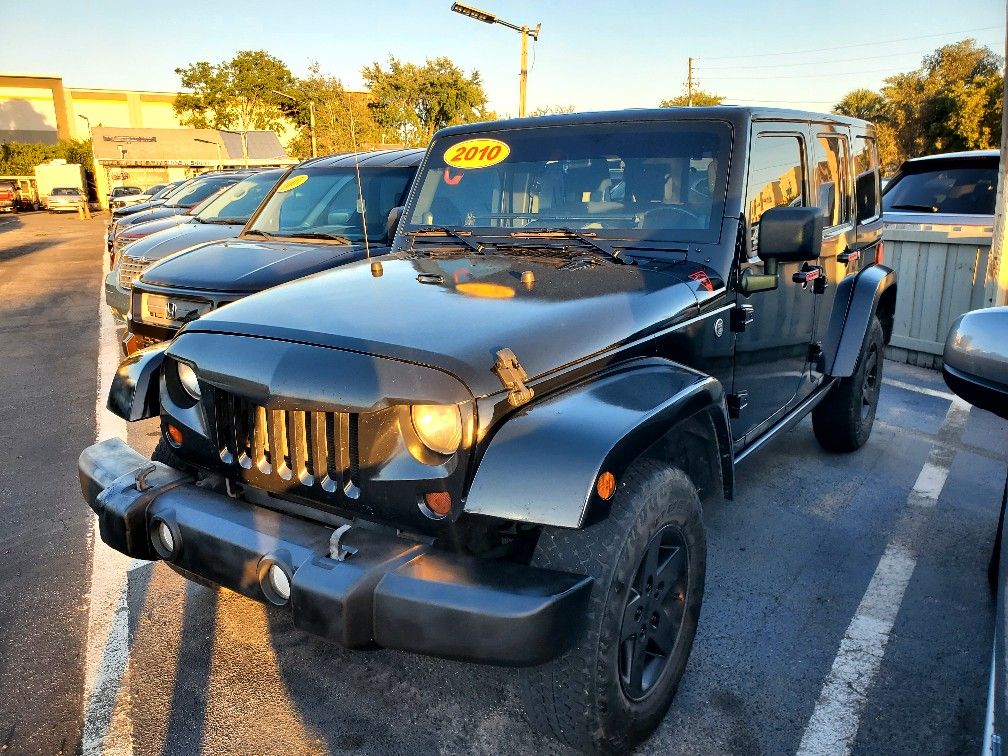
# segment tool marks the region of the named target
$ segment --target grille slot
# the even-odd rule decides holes
[[[151,265],[153,261],[142,261],[125,254],[124,254],[120,263],[118,280],[121,288],[126,289],[130,289],[136,279]]]
[[[273,409],[253,404],[240,397],[221,390],[214,390],[212,395],[215,432],[221,461],[239,471],[243,477],[258,485],[265,483],[267,488],[287,491],[292,484],[332,494],[341,489],[348,496],[356,499],[359,470],[356,414],[294,409]]]

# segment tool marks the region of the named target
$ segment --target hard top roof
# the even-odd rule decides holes
[[[563,114],[518,118],[489,122],[480,122],[447,127],[437,132],[436,137],[464,133],[545,126],[560,126],[599,123],[611,123],[641,121],[719,120],[729,121],[738,127],[751,120],[813,121],[865,127],[869,122],[836,114],[778,108],[751,106],[722,105],[705,107],[682,107],[630,109]]]
[[[417,148],[377,150],[357,153],[346,153],[321,157],[304,161],[299,167],[304,168],[339,168],[359,166],[365,168],[405,167],[418,166],[426,150]]]

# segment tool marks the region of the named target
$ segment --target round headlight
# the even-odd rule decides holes
[[[186,392],[194,399],[199,400],[201,397],[201,391],[195,370],[189,364],[182,362],[177,362],[177,368],[179,381]]]
[[[453,454],[459,447],[462,440],[462,421],[458,405],[412,405],[411,410],[412,423],[419,438],[431,451],[443,454]]]

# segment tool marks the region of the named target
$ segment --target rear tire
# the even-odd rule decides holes
[[[536,729],[566,745],[587,752],[608,753],[625,751],[645,738],[660,724],[674,697],[689,656],[701,608],[705,571],[706,549],[701,506],[696,490],[684,473],[656,460],[640,460],[622,477],[608,519],[581,530],[550,528],[543,529],[533,559],[534,565],[592,575],[594,581],[582,637],[574,648],[547,664],[522,670],[523,697],[528,720]]]
[[[869,438],[875,418],[882,379],[885,346],[883,329],[878,318],[873,316],[853,373],[850,377],[840,379],[825,398],[812,412],[813,429],[816,437],[822,447],[832,452],[852,452],[862,447]]]

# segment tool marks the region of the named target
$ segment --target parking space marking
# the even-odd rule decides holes
[[[841,641],[839,649],[803,735],[798,751],[799,756],[822,756],[851,753],[869,691],[878,672],[897,616],[916,564],[915,537],[930,520],[948,475],[958,442],[964,430],[971,406],[954,396],[926,461],[907,498],[907,505],[893,532],[862,599]]]
[[[92,561],[89,601],[88,630],[84,675],[84,706],[81,750],[84,756],[132,753],[132,734],[127,705],[122,707],[120,694],[129,661],[129,613],[127,601],[128,571],[147,562],[130,559],[105,545],[99,535],[96,517],[90,534]],[[113,438],[126,439],[126,422],[109,412],[105,405],[105,398],[118,366],[118,350],[115,324],[102,296],[104,277],[108,272],[106,255],[102,255],[103,263],[102,281],[99,285],[99,337],[95,415],[97,441]]]
[[[951,401],[955,401],[957,398],[954,394],[922,386],[904,382],[896,379],[888,378],[883,378],[883,384],[897,388]]]

